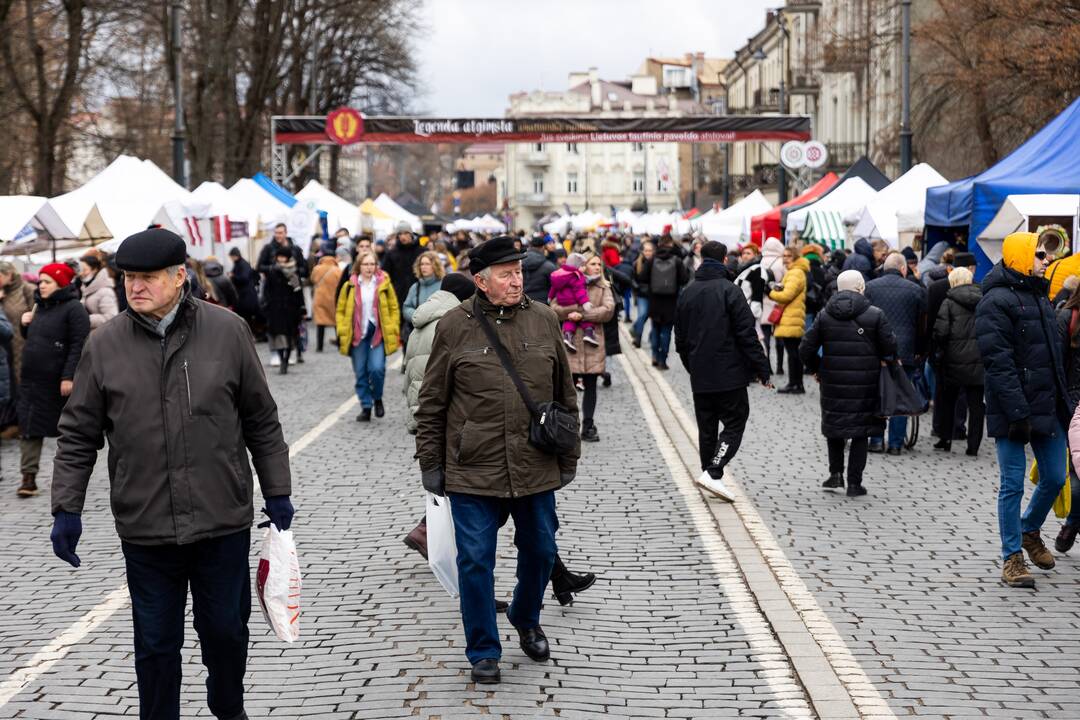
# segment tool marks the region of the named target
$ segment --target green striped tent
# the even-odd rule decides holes
[[[805,228],[801,237],[808,242],[815,242],[826,246],[831,250],[843,249],[846,244],[846,232],[844,227],[841,213],[834,211],[815,211],[811,210],[808,214]]]

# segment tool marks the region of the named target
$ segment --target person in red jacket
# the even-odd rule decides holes
[[[622,259],[619,248],[619,244],[614,236],[606,236],[601,245],[601,254],[605,267],[613,268],[622,263]]]

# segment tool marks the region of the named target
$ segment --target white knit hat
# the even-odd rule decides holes
[[[857,270],[845,270],[837,277],[837,287],[838,291],[853,291],[862,294],[865,288],[865,281],[861,272]]]

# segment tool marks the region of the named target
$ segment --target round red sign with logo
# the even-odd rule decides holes
[[[335,110],[328,114],[326,121],[326,133],[334,142],[343,145],[358,142],[363,133],[363,120],[360,112],[348,107]]]

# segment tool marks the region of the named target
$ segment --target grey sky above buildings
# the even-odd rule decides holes
[[[703,51],[709,56],[729,57],[764,25],[766,9],[783,5],[782,0],[426,0],[423,16],[425,27],[416,40],[422,93],[416,103],[417,110],[433,116],[462,117],[502,117],[509,104],[508,95],[520,91],[566,89],[568,73],[597,67],[602,78],[615,81],[629,78],[647,56],[681,56],[687,52]]]

